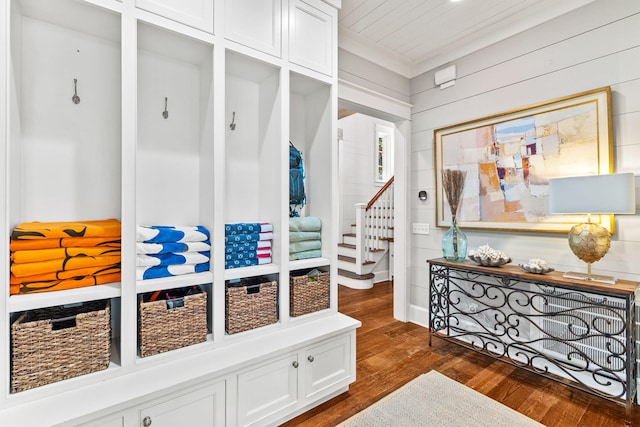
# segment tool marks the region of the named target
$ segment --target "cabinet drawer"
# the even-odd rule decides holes
[[[293,0],[290,4],[290,14],[289,18],[290,32],[290,43],[289,54],[291,62],[331,76],[333,69],[333,52],[335,41],[335,10],[333,14],[323,11],[319,7],[326,6],[317,1],[318,7],[313,7],[310,3],[300,0]]]
[[[172,427],[181,426],[198,427],[225,426],[225,383],[221,382],[184,395],[154,401],[139,410],[139,427]]]
[[[277,57],[281,57],[282,11],[281,0],[225,0],[225,38]]]
[[[213,6],[214,2],[210,0],[136,0],[136,7],[156,14],[198,29],[205,31],[209,33],[213,33],[213,19],[214,15]]]

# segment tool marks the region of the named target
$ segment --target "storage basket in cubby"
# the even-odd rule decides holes
[[[290,316],[295,317],[318,311],[329,308],[330,304],[330,281],[328,272],[320,272],[317,274],[300,274],[293,271],[290,276]]]
[[[142,294],[139,296],[138,325],[138,334],[139,348],[141,357],[145,357],[200,343],[206,341],[207,333],[207,295],[204,291],[168,301],[164,299],[154,301],[144,302]]]
[[[244,279],[237,283],[227,283],[226,288],[226,297],[225,299],[226,311],[225,327],[228,334],[232,334],[241,332],[276,323],[278,319],[277,286],[277,282],[263,277]]]
[[[15,393],[78,376],[106,369],[110,364],[111,338],[110,300],[99,300],[76,305],[51,307],[32,310],[21,313],[11,326],[11,391]]]

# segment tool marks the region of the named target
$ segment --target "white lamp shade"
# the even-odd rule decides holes
[[[553,214],[635,214],[635,179],[633,173],[623,173],[619,174],[610,174],[549,179],[549,211]]]

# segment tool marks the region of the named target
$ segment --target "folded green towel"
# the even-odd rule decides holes
[[[320,240],[310,240],[308,241],[304,241],[292,243],[289,244],[289,252],[294,253],[321,249],[322,245]]]
[[[298,217],[290,218],[289,223],[289,231],[298,232],[306,232],[321,231],[321,220],[316,217],[309,216],[307,217]]]
[[[320,250],[311,250],[309,251],[305,251],[301,252],[293,253],[289,255],[289,260],[296,260],[312,258],[317,258],[322,256],[322,251]]]
[[[290,242],[297,242],[313,240],[320,240],[321,238],[321,233],[319,232],[303,232],[300,231],[296,232],[290,232],[289,234],[289,238]]]

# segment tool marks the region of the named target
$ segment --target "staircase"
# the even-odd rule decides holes
[[[338,283],[353,289],[367,289],[372,287],[375,282],[392,279],[393,273],[393,229],[394,223],[393,186],[394,178],[392,177],[368,203],[360,203],[355,205],[356,213],[356,223],[351,225],[351,232],[343,234],[342,243],[338,243]]]

